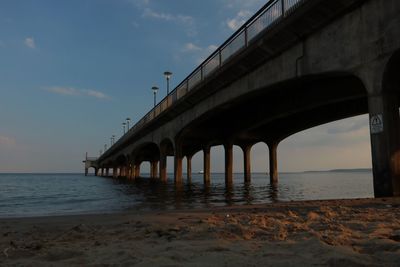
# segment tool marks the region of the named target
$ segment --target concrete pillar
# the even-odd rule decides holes
[[[109,177],[109,168],[107,166],[105,176],[108,177]]]
[[[192,180],[192,166],[191,162],[192,158],[192,155],[188,155],[186,156],[187,162],[187,179],[190,184]]]
[[[175,148],[174,167],[174,178],[175,184],[181,184],[182,182],[182,158],[183,158],[182,154],[182,150],[181,145],[177,142],[176,141]]]
[[[278,174],[277,155],[277,149],[279,142],[271,142],[268,144],[269,150],[269,159],[270,177],[270,184],[276,184],[278,181]]]
[[[130,166],[130,179],[135,179],[136,178],[135,175],[135,168],[133,162]]]
[[[104,168],[100,168],[100,173],[101,177],[104,177]]]
[[[230,143],[224,145],[225,151],[225,183],[227,186],[231,186],[233,182],[233,145]]]
[[[206,185],[210,184],[210,171],[211,173],[210,166],[210,146],[207,146],[203,148],[203,176],[204,184]]]
[[[88,168],[85,168],[85,176],[89,175],[88,174]]]
[[[96,167],[95,169],[95,176],[98,176],[98,171],[99,171]]]
[[[160,177],[161,181],[166,182],[167,180],[167,157],[165,149],[161,148],[160,151]]]
[[[136,163],[135,166],[135,178],[139,178],[140,176],[140,163]]]
[[[400,196],[400,122],[398,106],[398,97],[394,94],[387,93],[383,94],[371,95],[368,98],[370,125],[370,133],[373,173],[374,193],[375,197],[381,197]]]
[[[113,167],[113,178],[117,178],[118,176],[118,172],[116,167]]]
[[[245,183],[249,183],[251,180],[251,145],[247,145],[242,147],[243,152],[244,166],[244,179]]]
[[[151,178],[157,178],[158,176],[158,162],[156,161],[151,161],[150,165],[151,169]]]

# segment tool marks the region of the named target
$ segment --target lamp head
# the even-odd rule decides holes
[[[164,76],[165,76],[168,81],[172,75],[172,72],[168,71],[166,71],[164,72]]]

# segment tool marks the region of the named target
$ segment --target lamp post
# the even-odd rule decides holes
[[[127,130],[128,132],[130,127],[129,126],[131,120],[128,116],[128,118],[126,118]]]
[[[125,130],[126,123],[124,122],[122,123],[123,131],[124,136],[125,135],[126,129]]]
[[[152,89],[154,97],[154,108],[156,105],[156,95],[159,88],[157,86],[153,86]]]
[[[164,75],[167,81],[167,97],[169,93],[169,82],[172,75],[172,72],[168,71],[166,71],[165,70]]]
[[[111,141],[111,147],[115,142],[115,135],[112,135],[111,139],[110,137]]]

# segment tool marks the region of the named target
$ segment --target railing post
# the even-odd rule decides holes
[[[248,31],[247,33],[248,26],[246,26],[244,30],[245,38],[245,47],[248,47]]]

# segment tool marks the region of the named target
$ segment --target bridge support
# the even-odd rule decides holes
[[[192,159],[192,155],[188,155],[186,156],[187,162],[187,180],[190,184],[192,180],[192,165],[191,161]]]
[[[249,145],[247,145],[242,147],[243,152],[244,166],[244,181],[245,183],[249,183],[251,180],[251,156],[250,151],[251,153],[251,146]]]
[[[381,197],[400,196],[400,125],[398,96],[396,94],[386,93],[385,94],[373,95],[368,97],[370,124],[371,150],[372,154],[374,193],[375,197]]]
[[[175,184],[181,184],[182,182],[182,150],[181,145],[177,142],[175,145],[175,149],[174,168],[174,178]]]
[[[270,178],[270,184],[277,184],[278,182],[278,173],[277,154],[277,149],[279,142],[270,142],[268,143],[269,153],[269,158]]]
[[[232,143],[228,143],[224,145],[225,151],[225,183],[227,186],[231,186],[233,182],[233,145]]]
[[[101,167],[100,172],[101,177],[104,177],[104,168],[102,168]]]
[[[204,184],[208,185],[209,184],[210,184],[210,148],[211,150],[210,146],[207,146],[203,148],[203,176]]]
[[[151,178],[155,178],[158,177],[158,162],[156,161],[152,161],[151,164]]]
[[[139,178],[140,176],[140,163],[136,163],[135,166],[135,178]]]
[[[105,176],[108,177],[109,177],[109,168],[107,167],[106,169]]]
[[[161,181],[166,182],[167,180],[167,158],[166,151],[163,149],[161,149],[160,154],[160,177]]]

